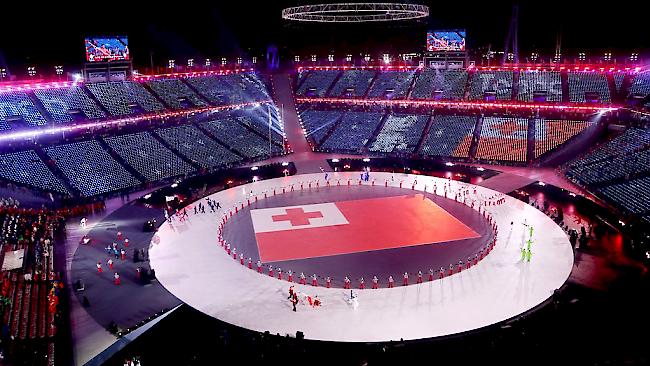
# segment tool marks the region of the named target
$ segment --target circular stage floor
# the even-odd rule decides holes
[[[427,280],[430,270],[434,270],[436,279],[442,266],[447,273],[450,263],[456,268],[459,261],[466,262],[468,258],[474,259],[493,237],[490,222],[475,210],[459,202],[430,193],[415,192],[408,188],[363,185],[342,183],[338,187],[334,181],[331,186],[308,189],[303,183],[303,190],[294,185],[295,190],[262,199],[239,211],[225,224],[223,237],[239,255],[243,253],[246,265],[250,257],[256,271],[258,259],[263,263],[264,274],[268,276],[268,265],[272,266],[276,278],[282,270],[282,278],[286,280],[290,269],[295,282],[303,272],[310,284],[314,273],[322,286],[330,276],[332,287],[343,287],[346,275],[351,281],[351,287],[359,287],[361,277],[371,287],[371,279],[376,275],[381,286],[386,286],[388,277],[392,276],[401,285],[404,272],[409,272],[410,282],[415,282],[419,270]],[[264,224],[294,231],[263,231]],[[304,219],[300,216],[287,217],[287,211],[317,217]],[[259,222],[262,214],[276,218],[275,222]],[[340,209],[347,219],[345,224],[337,226]],[[313,226],[320,221],[327,226]],[[257,219],[257,229],[253,224],[253,218]],[[284,222],[293,219],[288,225]]]
[[[217,213],[193,215],[185,222],[166,223],[161,226],[150,250],[150,260],[162,285],[183,302],[220,320],[255,331],[288,334],[302,331],[307,339],[350,342],[379,342],[402,339],[408,340],[445,336],[477,329],[509,319],[533,309],[551,296],[568,279],[573,263],[573,253],[565,233],[546,215],[516,199],[485,188],[434,177],[381,173],[370,174],[377,186],[346,187],[346,179],[358,179],[359,173],[333,173],[332,182],[341,179],[342,187],[323,187],[323,174],[300,175],[257,182],[216,193],[210,197],[226,208]],[[500,229],[494,250],[475,266],[440,280],[414,285],[386,288],[385,284],[379,289],[370,289],[370,280],[366,277],[366,290],[354,290],[358,304],[357,308],[349,303],[350,291],[342,289],[295,285],[301,295],[319,296],[324,304],[316,309],[302,302],[295,313],[287,300],[288,282],[260,274],[228,256],[217,240],[218,229],[224,214],[258,196],[258,206],[238,212],[224,226],[225,239],[239,244],[247,257],[259,254],[263,261],[297,271],[302,267],[321,276],[329,275],[340,280],[341,275],[357,268],[369,273],[377,271],[384,277],[392,271],[416,271],[422,266],[435,260],[436,251],[423,255],[427,249],[449,247],[451,252],[480,248],[491,231],[481,230],[482,218],[469,208],[455,202],[426,194],[437,187],[437,194],[441,196],[445,184],[450,184],[449,193],[469,189],[468,199],[478,203],[503,198],[504,204],[486,207]],[[273,237],[260,248],[261,234],[283,232],[272,227],[280,222],[288,225],[304,223],[305,218],[286,209],[301,205],[301,214],[319,211],[324,218],[332,217],[327,207],[316,208],[308,205],[321,204],[334,205],[349,220],[348,203],[368,199],[407,198],[419,200],[414,211],[432,209],[417,206],[428,200],[463,224],[464,230],[448,230],[451,220],[398,242],[382,227],[378,228],[383,249],[369,242],[370,248],[343,246],[333,255],[322,248],[289,250],[285,247],[273,247],[278,241]],[[534,227],[533,257],[530,262],[521,262],[521,249],[529,232],[527,224]],[[428,235],[442,235],[436,229],[467,237],[461,240],[417,242]],[[253,222],[254,210],[281,209],[264,217],[282,216],[267,222]],[[312,181],[312,191],[318,179],[321,185],[320,192],[299,192],[299,185]],[[390,210],[366,209],[366,216],[391,215]],[[360,208],[375,208],[375,202],[364,202]],[[336,227],[336,213],[333,220],[321,227]],[[319,225],[311,218],[306,219],[315,231]],[[416,230],[423,225],[417,220],[412,229]],[[408,255],[411,250],[417,251],[418,255]],[[356,223],[357,219],[348,221],[349,226]],[[305,235],[306,242],[315,236]],[[415,191],[409,189],[416,180]],[[399,189],[400,182],[408,189]],[[268,198],[261,204],[265,192]],[[358,259],[347,262],[349,256]],[[401,284],[400,276],[394,282]],[[289,192],[292,184],[296,191]]]

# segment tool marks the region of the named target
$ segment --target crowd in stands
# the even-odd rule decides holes
[[[383,71],[377,76],[368,93],[368,98],[389,99],[406,99],[408,93],[415,74],[413,71],[402,72],[396,71]]]
[[[71,185],[86,196],[102,194],[138,185],[140,181],[132,175],[122,166],[95,140],[78,142],[48,147],[43,150],[54,162]]]
[[[29,347],[31,355],[40,355],[36,358],[43,365],[54,365],[54,338],[57,332],[57,326],[60,312],[59,297],[63,285],[54,269],[54,248],[56,235],[64,229],[65,221],[54,213],[49,211],[20,208],[15,204],[11,206],[0,206],[0,262],[2,266],[0,273],[1,288],[0,293],[0,312],[2,327],[2,347],[8,347],[8,357],[19,357],[10,353],[23,348],[18,344],[42,340],[37,347],[31,342]]]
[[[239,122],[250,129],[253,130],[268,140],[269,136],[269,131],[270,129],[271,142],[280,147],[284,146],[284,137],[282,134],[282,128],[278,123],[278,119],[272,112],[271,123],[271,128],[269,128],[269,120],[267,111],[261,112],[254,110],[248,111],[237,111],[231,114],[236,117]]]
[[[362,97],[366,95],[371,84],[376,76],[376,72],[368,70],[345,70],[332,88],[330,95],[334,97]]]
[[[528,140],[527,136],[528,130],[528,119],[505,117],[484,117],[482,125],[481,132],[476,151],[476,158],[480,159],[525,162],[527,154],[527,146]]]
[[[637,74],[632,83],[629,94],[633,97],[636,96],[642,97],[647,97],[650,93],[650,71],[645,71]]]
[[[469,157],[469,151],[473,138],[477,117],[467,116],[434,115],[433,119],[428,132],[424,139],[420,152],[421,155],[430,157],[435,156],[446,157],[444,156],[463,157]]]
[[[568,165],[567,175],[584,185],[590,185],[604,183],[620,179],[629,179],[650,171],[650,130],[634,128],[630,128],[607,143],[603,144],[579,159],[572,162]]]
[[[58,84],[47,87],[41,87],[30,90],[0,90],[0,131],[17,128],[46,126],[51,123],[64,124],[107,118],[129,116],[159,112],[169,109],[180,110],[189,108],[206,107],[208,103],[215,106],[240,104],[254,101],[267,102],[271,100],[267,90],[267,85],[255,73],[236,73],[238,74],[197,76],[182,78],[155,79],[146,81],[119,81],[76,83],[69,86]]]
[[[322,71],[311,71],[307,72],[300,84],[296,94],[299,96],[315,96],[322,97],[326,96],[326,93],[337,78],[341,72],[336,70],[324,70]]]
[[[161,79],[147,81],[147,85],[169,106],[173,109],[178,110],[196,107],[203,107],[208,106],[206,102],[186,85],[181,79]]]
[[[156,139],[148,132],[137,133],[110,137],[104,139],[109,146],[125,161],[149,181],[156,181],[165,178],[188,174],[195,170],[192,166],[184,161],[173,152]]]
[[[328,131],[335,126],[342,116],[344,112],[334,111],[324,111],[308,109],[299,114],[302,126],[305,131],[306,137],[312,139],[318,145],[322,142]]]
[[[58,178],[52,172],[33,150],[26,150],[26,151],[4,154],[0,155],[0,177],[4,179],[40,189],[53,191],[66,194],[68,191]]]
[[[226,143],[238,153],[248,159],[258,159],[263,157],[267,157],[271,154],[279,154],[283,149],[276,144],[271,144],[271,152],[269,149],[268,137],[265,138],[261,135],[253,131],[245,126],[245,122],[241,123],[244,117],[228,117],[205,122],[200,124],[200,127],[222,142]]]
[[[594,101],[593,97],[597,98],[597,102],[604,103],[611,103],[611,95],[609,85],[605,74],[594,72],[577,71],[577,72],[568,72],[568,79],[569,101],[571,102],[584,103]]]
[[[242,99],[240,94],[230,92],[230,87],[221,77],[215,76],[207,76],[203,77],[196,77],[188,78],[187,81],[191,86],[204,96],[212,103],[216,105],[237,104],[241,103]]]
[[[561,73],[558,71],[536,71],[523,71],[519,73],[518,91],[517,100],[522,101],[531,102],[535,101],[535,96],[538,93],[544,96],[544,101],[551,102],[562,102],[562,86]]]
[[[469,100],[489,100],[493,94],[493,100],[498,100],[500,101],[512,99],[513,83],[513,71],[477,71],[472,76],[470,83],[470,87]]]
[[[129,115],[135,113],[133,106],[138,106],[143,112],[155,112],[164,110],[164,106],[148,91],[139,83],[128,81],[114,81],[112,82],[102,82],[86,84],[87,88],[112,116],[116,116]]]
[[[540,119],[535,119],[535,138],[534,155],[536,159],[568,141],[582,132],[593,124],[592,122],[584,121],[558,120]]]
[[[630,128],[620,135],[597,147],[580,158],[569,163],[566,170],[567,176],[582,185],[588,187],[626,213],[636,214],[641,216],[650,214],[650,178],[650,129]]]
[[[464,70],[448,70],[426,69],[420,73],[415,82],[413,88],[411,95],[411,99],[425,99],[448,100],[460,100],[464,98],[465,90],[468,78],[468,73]]]
[[[47,124],[46,120],[36,107],[33,102],[25,92],[18,91],[16,92],[0,92],[0,131],[10,129],[10,127],[6,119],[20,117],[24,121],[26,125],[35,127]]]
[[[72,114],[79,113],[83,113],[82,119],[96,119],[106,117],[104,112],[88,95],[80,86],[43,89],[35,89],[34,93],[51,116],[56,123],[69,123],[75,120]]]
[[[622,100],[632,96],[643,97],[650,95],[650,72],[644,71],[637,74],[622,72],[611,73],[613,84],[610,88],[608,73],[593,71],[572,71],[524,70],[519,71],[447,69],[425,68],[421,70],[395,71],[397,70],[375,71],[361,69],[335,70],[318,70],[300,71],[296,81],[296,95],[300,97],[366,97],[374,99],[450,100],[498,101],[515,100],[522,102],[538,102],[559,103],[566,101],[573,103],[595,103],[610,104],[617,97]],[[562,81],[565,74],[567,81]]]
[[[615,184],[603,187],[598,190],[603,196],[628,212],[635,214],[646,214],[650,212],[650,177],[637,178],[623,183]]]
[[[321,148],[327,151],[337,151],[360,152],[372,137],[374,132],[380,124],[384,115],[383,113],[363,112],[348,112],[343,115],[341,120],[322,145],[321,143]]]
[[[191,125],[180,126],[156,130],[155,132],[177,151],[206,169],[207,168],[227,166],[236,162],[241,161],[241,157],[232,152],[226,147],[211,139],[196,127]]]
[[[413,153],[417,146],[426,125],[430,117],[429,115],[407,115],[391,114],[386,117],[385,123],[372,144],[369,149],[371,152],[394,153],[392,152],[407,153]]]

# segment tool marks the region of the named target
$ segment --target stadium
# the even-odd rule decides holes
[[[643,15],[617,16],[602,8],[552,2],[543,6],[505,2],[459,10],[457,4],[272,2],[242,10],[241,4],[196,5],[188,12],[118,2],[85,5],[83,18],[62,6],[34,9],[30,29],[16,33],[22,18],[0,23],[0,317],[0,365],[181,365],[310,363],[318,365],[471,364],[508,364],[641,365],[650,363],[646,339],[650,253],[650,65]],[[108,9],[115,22],[99,24],[94,16]],[[589,29],[598,17],[603,29]]]

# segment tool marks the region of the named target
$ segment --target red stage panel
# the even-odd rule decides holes
[[[445,242],[480,237],[477,233],[427,198],[419,194],[408,196],[400,196],[336,202],[333,209],[327,206],[332,204],[293,206],[286,208],[262,209],[252,213],[253,223],[256,228],[256,238],[261,260],[265,263],[387,249]],[[273,225],[283,228],[289,225],[291,229],[273,230]],[[332,225],[326,225],[330,216],[334,217]],[[339,218],[340,214],[344,217],[343,221]]]

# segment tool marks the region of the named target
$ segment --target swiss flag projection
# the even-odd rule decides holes
[[[265,263],[387,249],[430,244],[479,237],[477,233],[440,207],[429,199],[418,195],[398,196],[317,204],[250,210],[261,261]]]

